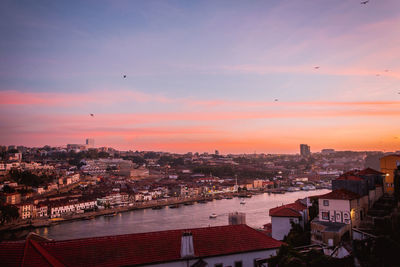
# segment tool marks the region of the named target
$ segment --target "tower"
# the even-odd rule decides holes
[[[306,144],[300,144],[300,155],[304,157],[307,157],[311,155],[310,148],[311,147]]]
[[[94,148],[94,139],[93,138],[90,138],[86,139],[86,148]]]

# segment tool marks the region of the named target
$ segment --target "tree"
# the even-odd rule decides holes
[[[8,185],[4,185],[3,190],[4,193],[14,193],[15,191],[16,190]]]
[[[19,216],[18,208],[16,206],[12,205],[1,205],[0,208],[0,224],[4,224],[5,222],[9,222],[13,220],[18,218]]]
[[[291,223],[291,229],[287,236],[286,235],[283,241],[290,245],[294,247],[304,246],[310,244],[310,232],[302,228],[299,224],[292,222]]]

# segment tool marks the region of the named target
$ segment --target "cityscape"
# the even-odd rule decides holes
[[[252,267],[315,267],[322,266],[361,267],[400,267],[400,84],[400,0],[319,1],[315,0],[221,1],[124,1],[47,1],[4,0],[0,9],[0,221],[0,266],[57,266]]]

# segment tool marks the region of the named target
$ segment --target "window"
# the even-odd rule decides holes
[[[237,267],[242,267],[243,265],[242,266],[242,261],[235,261],[235,262],[234,266]]]
[[[223,267],[223,264],[221,263],[217,263],[219,264],[215,264],[214,267]]]
[[[329,212],[322,212],[322,219],[327,220],[329,220]]]
[[[323,206],[329,206],[329,200],[323,200]]]

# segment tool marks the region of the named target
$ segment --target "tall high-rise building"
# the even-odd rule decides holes
[[[304,157],[307,157],[311,155],[310,148],[311,147],[306,144],[300,144],[300,155]]]
[[[94,148],[94,139],[93,138],[90,138],[86,139],[86,148]]]

